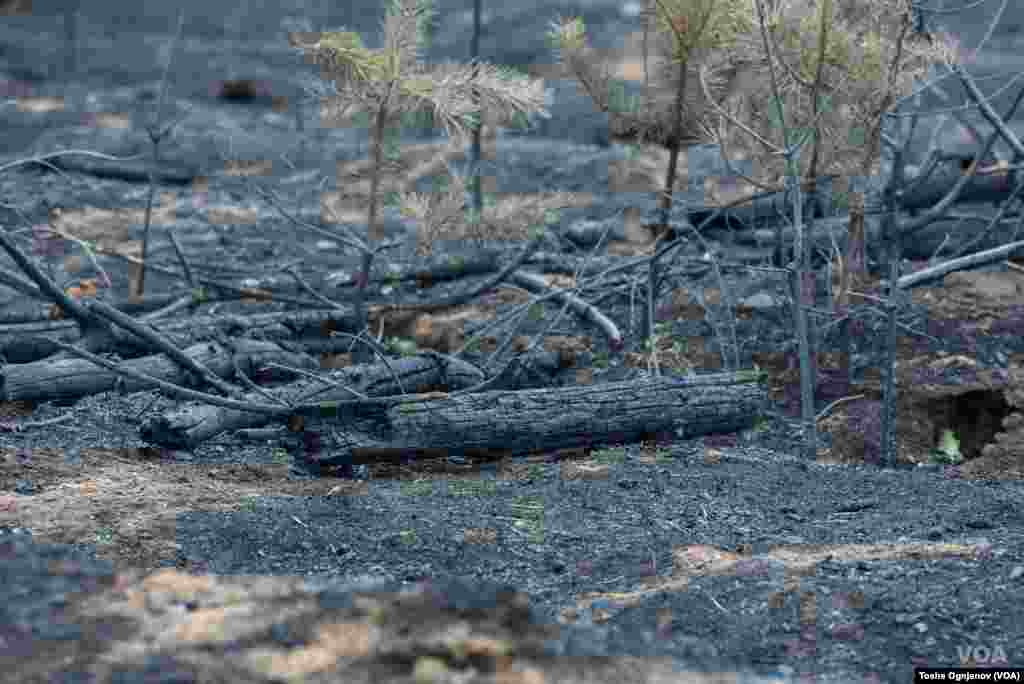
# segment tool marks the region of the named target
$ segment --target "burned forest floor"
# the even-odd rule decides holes
[[[154,445],[139,436],[142,422],[181,403],[154,389],[0,401],[0,658],[22,683],[89,671],[97,682],[177,673],[180,681],[369,681],[536,682],[717,681],[710,671],[797,678],[811,672],[821,681],[906,681],[914,667],[1019,666],[1024,662],[1024,446],[1024,340],[1021,335],[1024,274],[1014,260],[917,289],[898,310],[896,464],[878,462],[884,319],[863,296],[853,348],[853,385],[841,380],[835,326],[819,340],[818,454],[804,457],[791,303],[777,273],[754,269],[759,248],[715,241],[723,261],[723,284],[692,249],[666,300],[656,362],[664,374],[718,371],[732,354],[729,321],[733,319],[740,367],[766,370],[769,407],[749,430],[659,443],[603,444],[509,458],[479,456],[368,464],[362,478],[296,476],[278,423],[223,433],[185,450]],[[146,296],[187,292],[168,231],[172,228],[194,274],[220,283],[198,311],[219,318],[324,307],[298,281],[347,308],[360,255],[292,224],[253,191],[252,182],[276,189],[309,223],[318,221],[322,200],[358,225],[366,152],[347,131],[310,130],[302,155],[249,175],[224,166],[225,159],[279,159],[291,119],[271,97],[197,96],[164,160],[173,177],[160,184],[149,256]],[[472,332],[529,299],[523,288],[502,284],[482,300],[426,316],[388,318],[387,303],[437,300],[480,286],[524,249],[521,235],[497,234],[483,248],[464,235],[425,239],[415,223],[390,207],[383,213],[384,237],[397,245],[377,259],[368,290],[372,330],[384,342],[455,354]],[[45,225],[92,242],[116,300],[135,276],[117,249],[136,250],[148,188],[141,179],[69,162],[61,173],[30,163],[0,173],[6,230]],[[631,380],[650,372],[651,355],[641,347],[636,289],[621,275],[579,292],[622,330],[624,349],[614,349],[598,326],[550,301],[487,335],[539,336],[544,348],[574,359],[550,375],[549,387]],[[497,181],[517,176],[567,193],[528,210],[562,209],[560,227],[617,220],[632,206],[651,216],[654,198],[602,195],[582,179],[607,183],[612,147],[514,138],[495,164]],[[4,161],[67,148],[123,155],[147,152],[144,133],[120,119],[103,126],[67,111],[56,123],[32,124],[31,145]],[[49,302],[0,288],[5,350],[16,350],[30,335],[74,331]],[[75,242],[60,239],[60,251],[31,252],[60,286],[87,297],[96,268]],[[522,265],[552,287],[573,287],[586,250],[556,251],[557,235]],[[447,167],[422,140],[388,171],[406,189]],[[90,109],[114,112],[151,99],[152,87],[103,91],[90,85]],[[457,257],[471,262],[486,251],[497,266],[450,279],[416,277]],[[610,266],[651,247],[627,232],[598,262]],[[343,354],[313,353],[322,374],[352,362]],[[521,605],[493,587],[512,587],[529,597],[530,625]],[[0,370],[47,360],[24,351]],[[336,184],[324,197],[319,174],[337,171]],[[722,289],[740,303],[731,311],[718,306]],[[863,293],[881,297],[878,278],[866,278]],[[481,365],[489,355],[477,349],[463,356]],[[831,307],[825,277],[817,306]],[[368,586],[390,593],[355,600]],[[517,341],[497,363],[523,351]]]

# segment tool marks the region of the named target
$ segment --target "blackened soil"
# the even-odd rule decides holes
[[[951,468],[890,469],[811,464],[800,459],[793,420],[775,415],[764,430],[724,443],[680,442],[655,461],[631,443],[618,455],[588,453],[583,461],[539,459],[532,463],[443,465],[415,472],[417,479],[373,477],[355,494],[282,496],[284,477],[267,475],[258,496],[223,512],[191,511],[175,519],[176,556],[164,562],[189,571],[223,574],[302,575],[327,583],[367,577],[404,582],[449,576],[513,585],[529,593],[535,609],[549,621],[570,608],[581,628],[566,630],[564,654],[669,655],[698,668],[818,674],[818,681],[906,682],[915,666],[953,666],[963,654],[1005,657],[1009,666],[1024,664],[1024,517],[1020,482],[964,480]],[[78,592],[93,592],[112,583],[102,542],[88,537],[58,548],[6,529],[0,541],[0,664],[44,651],[50,640],[88,637],[59,617]],[[299,273],[319,290],[345,299],[343,283],[359,263],[352,254],[335,254],[307,234],[292,236],[271,208],[259,206],[255,225],[209,228],[184,194],[176,203],[181,242],[197,273],[240,282],[300,259]],[[38,406],[31,420],[44,421],[70,411],[73,421],[0,436],[4,454],[3,520],[16,520],[13,495],[36,496],[79,481],[64,474],[47,477],[21,463],[46,446],[72,458],[84,448],[118,450],[123,458],[137,458],[139,415],[163,406],[150,394],[89,396],[71,407]],[[214,117],[208,100],[178,93],[198,108],[168,152],[209,171],[215,149],[210,139],[226,142],[232,129],[237,158],[278,158],[292,115],[237,107]],[[4,203],[21,208],[31,222],[44,222],[51,206],[144,207],[145,186],[71,173],[71,180],[35,169],[2,176]],[[190,453],[166,454],[166,465],[266,465],[272,449],[226,434]],[[75,110],[62,119],[22,123],[25,147],[101,147],[100,139],[85,140]],[[752,321],[737,334],[750,351],[783,349],[793,330],[784,319]],[[601,306],[627,333],[627,349],[638,348],[628,291]],[[249,199],[241,183],[212,186],[208,200],[213,207]],[[598,332],[570,314],[552,332],[591,336],[597,352],[606,343]],[[281,171],[292,195],[315,197],[319,189],[311,177]],[[316,132],[315,152],[333,160],[343,132]],[[122,261],[100,259],[119,289],[128,280]],[[154,245],[157,263],[175,264],[171,243],[161,236]],[[40,310],[47,302],[4,301],[5,313]],[[678,321],[677,334],[711,338],[704,325]],[[181,285],[181,281],[154,274],[146,283],[155,290]],[[275,292],[303,296],[291,279],[279,274]],[[858,370],[879,362],[865,339]],[[522,170],[524,178],[550,178],[550,167]],[[4,222],[24,228],[13,210],[4,208]],[[218,306],[222,312],[253,310],[237,302]],[[600,593],[582,607],[575,603],[586,592]],[[526,332],[538,332],[544,322],[527,322]],[[453,291],[474,285],[468,278],[450,287]],[[1008,340],[993,358],[1015,350]],[[604,379],[630,374],[618,367]],[[36,37],[32,26],[18,29],[26,36]],[[126,100],[146,101],[132,90]],[[409,250],[387,258],[411,258]]]

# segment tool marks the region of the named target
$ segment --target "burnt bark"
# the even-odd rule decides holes
[[[341,342],[330,339],[330,332],[335,330],[350,331],[355,327],[350,307],[332,310],[322,310],[241,315],[199,315],[184,319],[155,321],[151,324],[174,346],[185,348],[202,340],[221,335],[231,338],[250,337],[283,344],[298,343],[306,352],[327,351],[330,346],[339,347]],[[71,344],[81,341],[80,325],[74,320],[58,320],[6,326],[0,326],[0,351],[10,363],[26,363],[46,359],[58,349],[53,340]],[[123,357],[135,357],[145,353],[148,345],[129,331],[115,329],[111,345],[103,351],[116,353]]]
[[[22,401],[26,400],[66,402],[88,395],[115,390],[130,392],[142,391],[151,388],[151,383],[122,375],[84,359],[74,358],[53,359],[49,358],[40,361],[5,365],[0,373],[0,395],[6,401]],[[233,375],[235,363],[250,372],[267,361],[309,370],[315,369],[317,365],[308,355],[286,351],[275,343],[253,340],[239,340],[232,351],[216,343],[198,343],[184,350],[186,355],[221,378],[229,378]],[[183,386],[196,385],[190,378],[191,373],[161,353],[120,362],[120,367]]]
[[[148,159],[127,159],[113,160],[80,155],[65,155],[54,157],[46,161],[64,171],[77,171],[101,178],[108,178],[138,183],[148,183],[152,172],[161,183],[172,185],[189,185],[202,172],[197,168],[191,168],[186,165],[164,160],[157,165]]]
[[[450,359],[442,363],[428,355],[390,361],[390,369],[383,363],[347,367],[332,375],[329,384],[318,378],[307,378],[274,388],[274,396],[285,402],[282,406],[323,403],[324,411],[332,411],[332,402],[345,402],[357,396],[345,388],[352,387],[366,397],[377,398],[402,393],[421,393],[442,386],[458,389],[472,386],[481,380],[480,372],[469,364]],[[170,448],[189,449],[225,431],[257,427],[281,421],[282,417],[199,402],[188,402],[171,411],[151,416],[140,426],[140,436],[147,442]],[[380,402],[367,401],[365,407],[341,405],[339,413],[347,415],[379,411]],[[267,403],[264,396],[254,392],[245,397],[255,403]]]
[[[293,434],[289,447],[296,464],[314,473],[327,466],[339,466],[435,455],[501,457],[559,449],[635,442],[647,439],[685,439],[713,433],[728,433],[750,428],[766,406],[767,392],[749,372],[680,377],[655,377],[594,385],[508,392],[485,392],[454,395],[432,394],[400,400],[373,415],[307,421],[301,434]]]

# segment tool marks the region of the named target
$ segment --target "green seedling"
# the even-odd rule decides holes
[[[625,448],[621,446],[617,447],[610,447],[592,452],[592,458],[598,463],[608,465],[621,464],[625,458]]]
[[[416,355],[418,348],[415,341],[407,338],[389,337],[384,342],[384,349],[390,353],[405,357]]]
[[[494,480],[453,480],[448,483],[448,493],[452,496],[477,496],[489,494],[494,494],[496,491]]]
[[[426,496],[431,494],[433,489],[433,483],[429,480],[416,480],[412,481],[406,481],[400,482],[400,494],[411,496]]]
[[[655,449],[655,463],[659,464],[663,464],[674,459],[671,452],[668,448],[659,447]]]
[[[930,459],[933,463],[954,464],[962,463],[963,459],[959,449],[959,442],[952,430],[944,429],[938,445],[930,451]]]
[[[739,382],[762,382],[766,381],[768,377],[768,373],[755,364],[753,369],[741,369],[736,372],[736,377]]]

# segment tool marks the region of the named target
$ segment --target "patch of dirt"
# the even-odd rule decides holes
[[[370,481],[326,476],[310,480],[290,478],[288,457],[279,458],[280,463],[256,464],[241,462],[213,465],[169,461],[158,448],[106,449],[82,449],[76,458],[68,458],[63,449],[39,447],[30,450],[0,448],[0,525],[29,529],[39,543],[78,544],[90,539],[97,545],[97,557],[115,562],[119,568],[147,571],[180,564],[181,546],[177,519],[186,513],[243,511],[252,508],[258,499],[269,496],[292,497],[336,497],[366,495]],[[470,464],[459,468],[444,458],[424,458],[411,465],[387,463],[370,465],[369,480],[411,481],[441,477],[452,480],[478,480],[480,472]],[[565,456],[565,468],[585,468],[589,460],[581,450],[573,460],[568,453],[541,454],[505,468],[507,476],[521,475],[533,463],[545,463]],[[231,460],[245,459],[241,452]]]
[[[335,495],[357,488],[359,483],[325,478],[319,482],[288,480],[288,466],[236,464],[212,466],[161,462],[159,449],[106,450],[83,449],[75,461],[68,459],[62,449],[34,448],[30,453],[7,448],[0,450],[0,489],[3,508],[2,522],[30,529],[39,541],[69,544],[95,539],[99,557],[117,562],[119,567],[151,570],[175,562],[178,544],[177,518],[184,513],[198,511],[231,511],[245,506],[245,501],[271,493],[294,496],[316,496]]]

